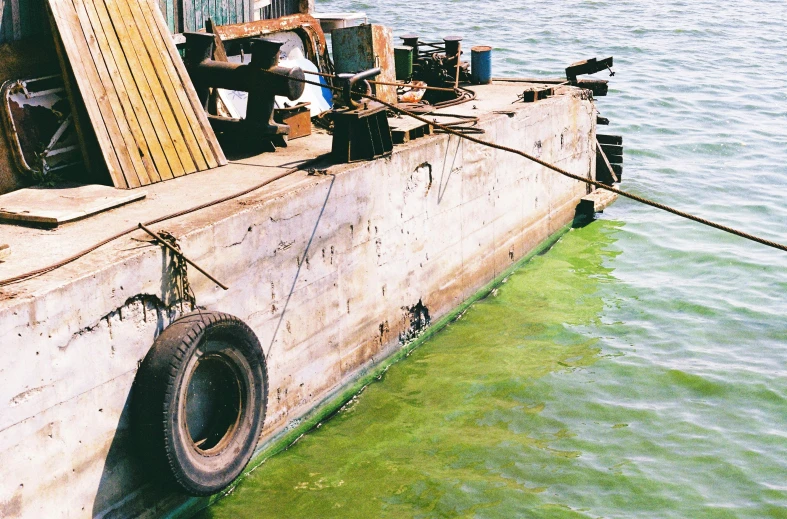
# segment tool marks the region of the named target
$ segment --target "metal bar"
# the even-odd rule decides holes
[[[49,151],[44,154],[44,157],[50,157],[58,155],[64,153],[70,152],[78,149],[78,146],[74,145]],[[54,170],[50,167],[50,171]],[[68,165],[62,167],[68,167]]]
[[[51,139],[44,151],[45,157],[52,149],[57,143],[65,131],[72,122],[72,117],[70,113],[60,126]]]
[[[173,253],[181,257],[186,262],[191,265],[221,288],[225,290],[230,290],[227,286],[220,282],[191,260],[185,256],[182,252],[177,250],[170,244],[143,224],[139,222],[138,227],[147,233],[167,248]]]
[[[597,138],[595,138],[595,142],[597,147],[597,151],[599,152],[603,159],[615,183],[616,182],[620,182],[614,171],[599,142]]]

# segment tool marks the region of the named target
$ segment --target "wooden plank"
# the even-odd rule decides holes
[[[30,20],[32,8],[34,1],[28,0],[18,0],[20,3],[20,11],[19,15],[20,19],[20,39],[29,37],[32,33]]]
[[[105,122],[113,116],[117,125],[122,144],[119,143],[119,147],[125,145],[133,170],[124,170],[124,174],[130,187],[136,187],[152,183],[147,170],[153,170],[153,164],[149,159],[149,155],[144,138],[135,119],[128,118],[118,91],[118,85],[122,91],[123,85],[119,85],[114,82],[98,44],[98,36],[94,30],[86,9],[83,0],[72,0],[73,5],[87,45],[97,71],[98,77],[105,90],[105,94],[111,110],[111,114],[104,114]]]
[[[87,54],[82,48],[77,46],[73,36],[71,27],[64,15],[60,0],[49,0],[48,5],[53,24],[59,34],[65,56],[61,61],[70,64],[73,69],[75,79],[97,138],[102,155],[112,181],[116,187],[124,188],[128,187],[119,158],[115,151],[108,129],[103,123],[101,98],[99,88],[94,92],[92,82],[87,80],[89,68],[82,58]]]
[[[183,175],[185,171],[180,159],[180,154],[185,152],[173,140],[169,131],[175,132],[175,138],[179,137],[174,127],[170,130],[170,127],[159,109],[154,92],[150,85],[155,83],[155,78],[148,78],[137,56],[136,51],[127,44],[125,48],[121,45],[121,41],[130,42],[124,23],[114,25],[106,5],[102,0],[94,0],[94,5],[108,35],[114,34],[117,42],[116,52],[118,52],[116,60],[117,63],[125,63],[128,67],[128,72],[133,78],[136,85],[136,89],[146,109],[155,133],[167,159],[169,170],[162,168],[158,171],[164,180]]]
[[[213,61],[229,62],[222,40],[216,32],[216,26],[213,21],[213,19],[209,17],[205,23],[205,29],[207,33],[212,33],[214,36],[214,40]],[[219,115],[219,93],[220,89],[216,88],[210,89],[210,94],[207,109],[209,113]]]
[[[180,0],[183,24],[182,30],[186,32],[195,31],[191,24],[194,18],[194,14],[193,1],[191,0]]]
[[[167,25],[170,31],[174,33],[177,24],[177,20],[175,18],[175,6],[173,0],[165,0],[166,5],[166,9],[163,11],[166,13],[165,20],[167,20]]]
[[[151,54],[155,53],[154,63],[157,67],[157,72],[168,93],[172,95],[170,102],[175,112],[180,127],[192,153],[193,158],[199,170],[215,167],[215,161],[211,156],[211,151],[204,134],[197,122],[184,92],[186,85],[191,86],[190,77],[185,85],[174,71],[168,47],[172,48],[177,55],[177,50],[172,42],[170,34],[164,25],[161,15],[148,0],[130,0],[131,12],[137,21],[148,49]],[[176,57],[180,62],[180,55]]]
[[[117,34],[102,1],[84,0],[92,19],[96,18],[102,29],[104,40],[98,43],[105,45],[104,52],[108,60],[110,55],[116,69],[113,73],[113,77],[117,75],[124,84],[126,93],[133,112],[137,119],[147,143],[148,148],[155,165],[155,174],[150,176],[152,181],[170,179],[174,177],[170,163],[172,162],[176,169],[182,169],[175,150],[164,125],[163,120],[157,110],[145,78],[141,74],[137,75],[133,73],[120,44]],[[152,116],[151,111],[157,112]]]
[[[162,32],[162,38],[167,42],[166,49],[169,53],[172,60],[167,63],[170,67],[170,73],[183,85],[183,89],[178,91],[181,96],[182,103],[188,102],[192,108],[192,112],[199,126],[202,130],[202,134],[213,156],[213,162],[209,162],[210,167],[222,166],[227,164],[227,160],[210,124],[206,113],[200,102],[184,64],[175,45],[171,43],[168,35]],[[160,18],[160,13],[153,13],[154,17]],[[142,0],[142,4],[146,5],[146,0]]]
[[[46,8],[46,13],[53,31],[53,36],[54,46],[61,66],[61,70],[73,117],[75,128],[80,145],[81,152],[86,169],[90,172],[95,174],[95,167],[92,161],[92,156],[90,142],[92,142],[87,132],[86,128],[90,126],[86,109],[79,102],[78,90],[73,72],[71,68],[58,31],[54,29],[55,25],[54,18],[48,8]]]
[[[218,143],[171,37],[162,13],[153,0],[46,0],[61,43],[64,74],[73,69],[74,84],[85,104],[85,121],[89,120],[95,131],[102,158],[116,187],[135,187],[177,176],[226,164],[226,159]],[[80,132],[83,148],[87,150],[86,132]]]
[[[134,171],[134,167],[105,90],[98,73],[73,4],[70,0],[50,0],[49,5],[54,8],[54,13],[64,46],[72,66],[78,87],[86,106],[90,106],[88,113],[91,124],[97,134],[101,133],[99,144],[106,162],[114,155],[117,166],[109,169],[114,185],[122,188],[135,187],[139,182]]]
[[[173,168],[173,175],[178,176],[196,171],[196,167],[191,159],[191,154],[183,138],[176,120],[150,58],[142,42],[142,38],[136,25],[127,9],[120,9],[126,4],[122,1],[109,0],[104,3],[117,32],[121,26],[124,31],[124,37],[121,38],[127,58],[132,54],[137,61],[141,70],[134,77],[145,77],[152,94],[152,101],[160,113],[182,166],[182,171]]]
[[[0,10],[0,43],[5,43],[13,40],[11,17],[11,10],[6,5],[7,0],[0,0],[0,6],[3,10]]]
[[[197,21],[201,19],[203,10],[202,3],[203,0],[185,0],[191,2],[194,7],[194,16],[193,20],[194,26],[192,30],[196,31],[200,24],[200,23]]]
[[[603,149],[597,139],[595,145],[596,143],[597,154],[600,155],[609,172],[611,175],[614,182],[619,182],[614,170],[608,159],[605,154]]]
[[[601,134],[597,134],[596,137],[599,143],[601,144],[622,145],[622,136],[609,135]]]
[[[165,42],[160,36],[154,37],[156,29],[150,27],[151,22],[154,26],[158,23],[150,17],[150,12],[155,12],[161,17],[161,13],[146,0],[132,0],[127,3],[123,0],[118,0],[122,10],[128,9],[132,18],[136,22],[143,44],[151,58],[155,72],[161,83],[168,101],[173,111],[179,127],[195,165],[195,170],[201,170],[208,169],[206,155],[211,154],[207,144],[203,147],[199,141],[201,135],[204,143],[204,135],[191,126],[188,116],[184,110],[188,107],[181,103],[179,94],[184,90],[178,81],[173,82],[167,69],[166,62],[168,62]],[[169,34],[162,17],[160,18],[161,29]],[[141,9],[143,5],[149,9],[148,13],[144,13]]]
[[[216,26],[212,19],[213,18],[208,18],[205,23],[205,29],[207,33],[214,33],[214,46],[213,59],[216,61],[229,62],[228,57],[225,49],[223,45],[223,42],[219,36],[216,32]]]
[[[39,188],[24,188],[0,196],[0,220],[32,222],[52,227],[68,222],[77,220],[145,198],[146,194],[143,190],[124,191],[101,185],[82,185],[57,189]]]
[[[84,9],[93,28],[98,48],[119,99],[122,108],[137,146],[140,152],[140,156],[145,167],[145,178],[140,174],[140,184],[145,185],[162,180],[158,170],[159,164],[169,169],[161,149],[149,124],[145,124],[147,113],[141,102],[137,103],[132,102],[132,96],[136,91],[136,86],[133,81],[127,83],[120,69],[123,64],[118,64],[110,46],[109,38],[104,29],[94,5],[93,0],[74,0]],[[153,138],[149,144],[148,136],[152,134]]]
[[[204,109],[200,103],[193,85],[175,45],[171,41],[170,36],[165,32],[161,32],[166,30],[162,23],[161,14],[153,10],[152,14],[158,21],[157,25],[160,31],[162,43],[164,43],[164,50],[168,51],[171,59],[167,61],[168,68],[173,80],[181,84],[182,88],[178,89],[178,94],[184,106],[188,103],[193,109],[189,112],[202,132],[196,132],[203,148],[212,152],[205,154],[210,158],[208,163],[211,168],[227,164],[227,160],[211,127]],[[147,0],[140,0],[141,5],[151,12],[151,3]]]

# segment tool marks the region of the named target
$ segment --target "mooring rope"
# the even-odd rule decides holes
[[[609,191],[638,202],[740,237],[755,242],[787,252],[787,245],[763,238],[695,215],[649,199],[567,171],[555,165],[542,160],[521,150],[486,141],[430,120],[371,95],[356,93],[361,97],[380,103],[395,112],[412,118],[441,130],[444,132],[475,143],[495,149],[521,156],[542,166],[569,178]],[[341,91],[341,88],[330,86],[304,79],[298,79],[297,81]],[[284,77],[289,77],[272,71],[265,72]]]
[[[308,164],[313,163],[316,159],[306,161],[301,166],[288,169],[284,172],[267,179],[251,187],[219,199],[204,203],[191,208],[179,211],[145,222],[144,226],[151,226],[161,222],[189,214],[249,194],[266,186],[271,183],[302,170]],[[139,230],[139,226],[135,225],[117,233],[65,259],[48,266],[9,278],[0,280],[0,287],[17,283],[45,274],[69,264],[79,259],[109,243]]]
[[[644,204],[757,243],[787,252],[787,246],[692,214],[629,192],[574,174],[520,150],[480,139],[447,126],[427,119],[395,105],[381,100],[373,96],[360,93],[357,95],[382,104],[393,111],[432,126],[444,132],[481,145],[518,155],[569,178],[603,189]],[[133,226],[101,241],[84,250],[54,264],[0,281],[0,287],[24,281],[55,270],[75,261],[111,242],[138,230],[138,226]],[[303,165],[266,180],[259,184],[228,196],[146,222],[148,226],[181,216],[243,196],[259,189],[271,183],[303,169]],[[297,81],[341,92],[341,88],[305,79],[297,79]],[[267,70],[266,73],[296,80],[288,76]]]

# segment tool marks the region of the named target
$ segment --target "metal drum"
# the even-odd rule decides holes
[[[489,84],[492,80],[492,47],[488,46],[476,46],[471,48],[471,78],[473,83],[478,84]]]
[[[399,81],[408,81],[412,79],[413,73],[413,47],[404,45],[400,46],[395,46],[394,51],[396,78]]]

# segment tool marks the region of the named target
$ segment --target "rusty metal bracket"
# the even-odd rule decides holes
[[[597,138],[596,137],[595,141],[597,153],[601,156],[604,162],[613,181],[616,183],[620,181],[613,168],[602,147]]]
[[[582,75],[593,74],[605,70],[612,72],[610,67],[613,67],[613,57],[609,57],[601,60],[594,58],[574,63],[565,69],[567,79],[573,83],[577,81],[577,76]]]
[[[353,75],[349,74],[340,74],[336,77],[344,81],[343,92],[344,101],[347,107],[355,109],[362,107],[362,104],[357,102],[352,98],[353,92],[353,87],[360,82],[364,89],[361,93],[367,95],[367,96],[372,94],[371,84],[367,80],[375,77],[381,73],[381,69],[377,67]]]
[[[39,181],[46,181],[49,174],[78,165],[82,159],[75,132],[73,116],[64,106],[67,98],[62,79],[57,74],[28,80],[7,80],[0,88],[0,112],[14,161],[21,172],[31,176]]]

